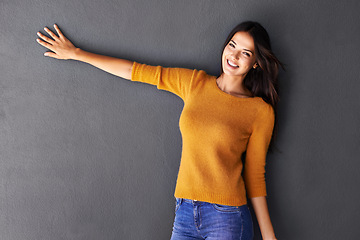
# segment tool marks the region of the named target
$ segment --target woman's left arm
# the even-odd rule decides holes
[[[256,217],[259,225],[262,237],[265,240],[276,240],[276,239],[273,227],[270,218],[267,203],[266,197],[253,197],[255,198],[250,198]]]

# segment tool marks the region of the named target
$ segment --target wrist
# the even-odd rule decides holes
[[[272,233],[274,232],[262,235],[263,240],[277,240],[277,238],[276,238],[274,233]]]
[[[263,237],[263,240],[276,240],[278,239],[274,236],[276,235],[271,236]]]
[[[81,61],[81,57],[83,52],[83,50],[79,48],[76,48],[73,52],[72,57],[71,55],[71,59]]]

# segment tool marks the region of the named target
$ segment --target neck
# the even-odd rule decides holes
[[[223,73],[222,74],[216,81],[218,86],[222,91],[234,96],[241,97],[253,97],[252,93],[243,85],[243,81],[245,77],[246,76],[229,76]]]

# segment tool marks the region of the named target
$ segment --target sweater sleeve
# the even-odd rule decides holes
[[[244,177],[247,194],[249,198],[263,196],[267,195],[266,189],[265,176],[265,169],[266,157],[268,149],[272,135],[274,124],[275,117],[273,108],[270,104],[266,104],[264,108],[259,109],[253,126],[253,130],[248,143],[246,153],[244,173]]]
[[[188,94],[190,90],[191,84],[194,74],[196,70],[187,69],[183,68],[167,68],[159,66],[152,66],[135,62],[134,63],[132,68],[131,81],[135,81],[156,85],[158,89],[165,90],[171,92],[175,94],[184,100]]]

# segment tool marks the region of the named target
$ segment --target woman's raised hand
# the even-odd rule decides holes
[[[71,59],[88,63],[98,68],[117,76],[130,80],[132,71],[133,62],[128,60],[116,58],[88,52],[76,47],[63,35],[58,26],[54,24],[55,29],[57,32],[58,36],[51,31],[45,27],[45,30],[52,38],[47,37],[39,32],[36,34],[43,40],[37,39],[38,43],[52,51],[53,52],[45,52],[43,55],[58,59]]]
[[[47,56],[58,59],[73,59],[75,54],[75,50],[77,49],[62,33],[59,28],[55,23],[54,25],[55,29],[58,35],[58,36],[46,27],[43,29],[53,38],[50,38],[46,36],[39,32],[37,32],[37,35],[43,40],[37,39],[36,39],[39,44],[47,48],[53,52],[45,52],[44,55]]]

